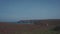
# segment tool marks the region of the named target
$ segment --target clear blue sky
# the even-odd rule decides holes
[[[0,21],[17,21],[23,19],[60,19],[60,0],[0,0]]]

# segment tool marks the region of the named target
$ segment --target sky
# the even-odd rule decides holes
[[[19,20],[30,19],[60,19],[60,0],[0,0],[0,21],[11,22],[15,22]]]

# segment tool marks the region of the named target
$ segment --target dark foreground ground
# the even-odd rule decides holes
[[[41,31],[43,30],[42,28],[44,28],[38,25],[37,26],[32,24],[19,24],[17,25],[17,24],[7,24],[7,23],[0,23],[0,34],[39,34],[40,32],[42,33]],[[45,27],[44,27],[45,30]],[[47,28],[46,31],[47,31]],[[41,27],[41,28],[40,27]]]
[[[54,27],[60,23],[60,22],[58,23],[57,21],[57,23],[49,21],[51,22],[47,24],[49,24],[49,26],[42,25],[44,26],[40,25],[28,24],[20,24],[8,23],[4,23],[0,22],[0,34],[60,34],[60,33],[53,31],[48,30]]]

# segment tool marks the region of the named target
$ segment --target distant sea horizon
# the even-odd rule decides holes
[[[33,24],[31,23],[24,23],[12,22],[0,22],[1,23],[6,23],[17,24]]]

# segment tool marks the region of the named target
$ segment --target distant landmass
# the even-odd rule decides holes
[[[47,19],[41,20],[38,19],[34,20],[20,20],[16,23],[20,23],[29,24],[37,24],[46,23],[50,23],[48,24],[53,23],[60,23],[60,19]]]

